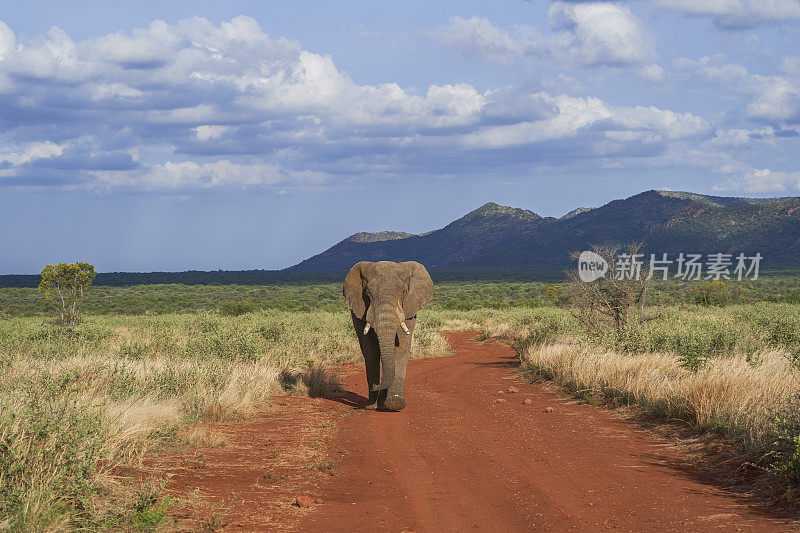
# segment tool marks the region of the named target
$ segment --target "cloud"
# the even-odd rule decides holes
[[[17,151],[0,152],[0,162],[9,163],[16,166],[24,165],[36,160],[51,158],[59,156],[63,153],[64,147],[49,141],[29,143]]]
[[[658,64],[653,63],[646,65],[642,66],[639,70],[639,74],[641,78],[654,83],[659,83],[665,80],[666,76],[665,70]]]
[[[643,26],[627,7],[609,3],[569,4],[557,1],[550,9],[548,19],[552,34],[545,37],[532,27],[516,25],[506,29],[498,27],[486,18],[474,16],[468,19],[456,16],[434,33],[434,37],[446,46],[466,56],[511,65],[527,58],[534,58],[547,61],[567,62],[576,67],[644,65],[653,61],[656,56],[653,43]],[[651,65],[642,73],[650,77],[661,77],[658,65]]]
[[[535,53],[542,40],[531,27],[517,26],[511,30],[503,30],[491,23],[487,18],[474,16],[469,19],[465,19],[459,16],[453,16],[448,23],[436,31],[436,36],[441,43],[460,52],[466,56],[474,57],[507,65],[512,65],[521,57]]]
[[[714,24],[718,27],[725,30],[738,30],[749,29],[764,24],[777,24],[800,21],[800,1],[796,0],[706,0],[702,1],[692,0],[654,0],[657,6],[695,16],[708,16],[713,17]]]
[[[800,84],[779,76],[752,76],[752,90],[755,94],[755,98],[747,107],[748,115],[754,118],[769,122],[777,123],[796,124],[800,123]]]
[[[26,40],[0,38],[5,53],[0,64],[0,187],[26,187],[181,194],[232,188],[282,190],[345,186],[377,179],[403,179],[508,173],[525,174],[539,169],[693,165],[705,168],[732,162],[726,154],[738,134],[728,133],[725,143],[709,118],[654,106],[623,106],[590,96],[570,96],[551,87],[546,91],[513,85],[482,90],[466,83],[434,84],[417,92],[392,82],[373,85],[358,84],[338,68],[331,57],[302,49],[297,42],[268,36],[247,16],[216,25],[196,17],[173,24],[156,21],[144,28],[77,41],[58,28]],[[449,44],[501,63],[524,57],[559,57],[574,64],[593,66],[626,64],[653,80],[663,77],[663,69],[652,62],[653,46],[628,10],[615,4],[558,4],[551,7],[553,38],[545,43],[525,26],[499,30],[481,18],[450,20]],[[686,64],[685,69],[707,69],[709,77],[751,79],[750,73],[733,68],[725,74],[712,74],[713,60],[700,65]],[[770,94],[753,91],[754,97],[763,99],[753,114],[769,114]]]
[[[712,139],[709,140],[709,144],[717,148],[726,149],[735,149],[737,150],[754,148],[757,143],[774,143],[775,139],[780,136],[780,132],[771,127],[767,126],[753,129],[736,128],[728,129],[720,129],[716,131]]]
[[[213,125],[200,125],[193,129],[198,140],[204,141],[220,139],[225,133],[231,130],[231,126]]]
[[[700,81],[722,85],[727,91],[742,93],[750,96],[751,100],[746,107],[747,116],[755,120],[779,126],[800,124],[800,77],[794,70],[794,57],[784,58],[782,64],[786,75],[768,75],[752,74],[742,65],[722,63],[722,56],[710,57],[706,56],[695,60],[682,58],[675,61],[675,67],[690,72]]]
[[[768,169],[746,168],[724,182],[712,187],[712,190],[719,192],[729,192],[733,191],[762,194],[767,193],[797,193],[800,189],[800,172],[793,172],[773,171]],[[723,171],[733,172],[733,169],[723,169]]]
[[[321,173],[297,171],[287,171],[279,166],[262,163],[241,164],[224,159],[208,163],[197,163],[192,161],[170,162],[154,165],[136,172],[124,172],[109,170],[100,170],[94,173],[96,179],[94,185],[97,189],[168,190],[194,191],[217,188],[222,186],[257,187],[271,186],[286,183],[312,185],[326,182],[326,177]]]
[[[549,10],[549,24],[556,34],[556,43],[559,49],[571,56],[576,63],[586,65],[608,65],[615,66],[648,63],[655,58],[654,46],[644,27],[627,7],[609,3],[569,4],[557,1]]]
[[[16,37],[14,33],[6,23],[0,20],[0,60],[16,50],[17,46]]]
[[[535,145],[563,139],[573,139],[583,146],[585,155],[591,154],[608,156],[613,153],[627,154],[632,148],[657,147],[671,140],[706,137],[712,133],[711,124],[704,119],[688,113],[679,114],[653,107],[613,107],[598,98],[577,98],[564,95],[556,96],[541,93],[536,96],[548,112],[542,119],[482,128],[463,137],[463,142],[471,148],[492,149]]]

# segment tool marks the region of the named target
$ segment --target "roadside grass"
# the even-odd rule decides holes
[[[217,441],[218,437],[197,432],[179,432],[188,422],[245,418],[265,408],[270,397],[283,391],[281,376],[287,373],[299,374],[303,393],[314,396],[333,393],[341,384],[327,368],[348,359],[361,359],[350,316],[342,312],[281,312],[261,311],[224,316],[217,313],[179,314],[148,316],[90,315],[75,332],[65,332],[39,316],[0,319],[0,528],[15,530],[152,529],[163,521],[169,501],[159,498],[122,498],[126,483],[106,483],[116,466],[139,464],[146,453],[191,442]],[[438,355],[448,350],[446,341],[433,326],[420,319],[413,349],[415,358]]]

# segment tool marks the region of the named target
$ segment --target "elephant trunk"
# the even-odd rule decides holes
[[[378,336],[382,374],[380,383],[372,387],[373,392],[388,389],[394,381],[395,371],[395,341],[397,329],[390,320],[379,325],[375,325],[376,332]]]

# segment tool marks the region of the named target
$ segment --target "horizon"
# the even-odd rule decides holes
[[[418,234],[443,227],[488,201],[557,218],[579,207],[596,207],[650,190],[668,189],[715,196],[756,198],[800,196],[800,1],[698,7],[676,0],[598,2],[508,1],[489,5],[471,0],[456,7],[424,4],[374,6],[368,3],[261,5],[245,0],[226,2],[143,2],[121,6],[88,0],[68,5],[48,0],[9,6],[0,17],[0,223],[0,274],[37,274],[45,264],[88,260],[101,272],[180,272],[190,270],[278,270],[295,264],[358,232],[399,231]]]
[[[389,229],[379,229],[374,231],[360,231],[344,236],[329,246],[313,253],[297,263],[278,268],[205,269],[201,268],[192,268],[181,270],[159,270],[141,271],[125,270],[107,271],[97,270],[97,274],[152,274],[163,273],[167,274],[189,272],[232,272],[255,271],[280,272],[288,270],[305,260],[327,250],[334,245],[339,244],[357,235],[370,235],[384,233],[406,233],[400,231]],[[489,205],[518,210],[525,210],[543,218],[552,218],[560,220],[575,211],[581,209],[590,211],[604,206],[611,202],[597,206],[578,206],[558,217],[546,217],[531,211],[511,205],[505,205],[490,201],[477,206],[442,226],[417,233],[407,233],[405,238],[425,236],[442,229],[451,223],[461,219]],[[627,200],[650,192],[671,194],[685,194],[702,196],[710,198],[737,199],[754,199],[753,197],[741,196],[725,196],[705,195],[688,191],[680,191],[660,189],[648,189],[625,198],[614,199],[610,201]],[[18,273],[0,273],[0,276],[38,276],[40,272]],[[800,196],[770,196],[757,199],[775,200],[800,198]],[[782,271],[784,267],[778,267],[777,271]]]

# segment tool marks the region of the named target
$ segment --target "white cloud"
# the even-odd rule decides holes
[[[642,66],[639,70],[639,76],[646,80],[654,83],[658,83],[662,82],[666,78],[666,74],[664,68],[657,64],[654,63]]]
[[[701,16],[711,16],[718,27],[731,30],[749,29],[763,23],[782,23],[800,20],[800,1],[795,0],[655,0],[656,5],[690,15]]]
[[[569,63],[575,66],[611,66],[644,65],[654,60],[656,56],[654,45],[645,28],[629,9],[613,3],[569,4],[558,2],[549,9],[549,24],[553,33],[545,38],[529,26],[517,25],[504,29],[494,25],[488,18],[474,16],[468,19],[456,16],[433,34],[443,44],[467,56],[474,57],[507,65],[511,65],[527,57]],[[642,74],[653,77],[661,77],[658,65],[652,64]]]
[[[564,95],[552,85],[547,92],[510,86],[481,90],[467,83],[435,84],[416,92],[391,82],[375,85],[358,84],[338,68],[331,57],[303,50],[296,42],[267,36],[251,18],[241,17],[216,25],[197,17],[170,25],[157,21],[142,29],[76,42],[58,28],[18,45],[15,39],[0,63],[0,132],[0,185],[75,188],[95,190],[201,191],[222,188],[267,188],[278,191],[298,187],[331,187],[342,181],[409,176],[443,177],[490,172],[515,165],[523,173],[535,168],[572,168],[580,161],[604,167],[697,165],[703,168],[732,161],[724,153],[746,134],[714,134],[714,125],[704,117],[657,107],[615,105],[597,97]],[[451,44],[466,42],[472,52],[500,62],[542,53],[582,65],[630,64],[641,77],[658,81],[666,74],[652,59],[652,45],[628,9],[615,5],[558,5],[553,6],[555,37],[545,46],[524,26],[497,31],[486,19],[458,19],[453,26],[473,40],[461,41],[453,30]],[[714,73],[718,59],[684,65],[715,79],[753,78],[746,72]],[[769,113],[767,93],[755,113]],[[557,86],[576,84],[563,76]]]
[[[721,129],[716,131],[713,138],[709,140],[709,144],[715,147],[725,149],[741,149],[752,148],[757,142],[763,142],[774,143],[776,133],[774,128],[768,126],[754,129],[735,128],[731,129]]]
[[[311,186],[326,183],[330,178],[323,173],[311,171],[288,171],[277,165],[261,163],[249,163],[241,164],[224,159],[208,163],[198,163],[191,161],[174,162],[170,161],[132,172],[102,170],[93,172],[95,179],[90,188],[102,190],[115,189],[128,189],[158,191],[183,190],[191,191],[224,187],[238,187],[245,188],[288,185],[302,185]]]
[[[749,76],[747,69],[741,65],[735,64],[724,64],[719,62],[724,58],[721,56],[713,57],[705,56],[696,60],[692,60],[687,58],[680,58],[675,60],[674,64],[677,68],[689,70],[693,71],[702,81],[713,83],[722,83],[739,84],[745,82]]]
[[[0,19],[0,61],[9,54],[15,51],[17,47],[17,43],[15,34],[7,24]]]
[[[52,158],[56,156],[60,156],[64,150],[64,146],[48,141],[30,143],[16,151],[0,152],[0,163],[6,162],[15,165],[23,165],[35,160]]]
[[[562,95],[553,97],[544,93],[536,95],[551,111],[549,117],[538,120],[506,125],[486,127],[464,136],[465,145],[476,148],[505,148],[585,136],[587,141],[585,147],[596,152],[605,151],[610,146],[605,140],[615,141],[615,149],[624,150],[626,145],[662,143],[672,140],[703,137],[711,134],[711,124],[704,119],[688,113],[679,114],[653,107],[613,107],[598,98],[578,98]]]
[[[223,134],[231,130],[230,126],[210,125],[201,125],[193,129],[196,136],[200,141],[212,140],[221,138]]]
[[[797,193],[800,189],[800,172],[792,172],[774,171],[767,169],[748,168],[738,172],[726,181],[713,187],[712,190],[720,192],[729,192],[733,191],[762,194],[767,193]],[[723,172],[734,172],[734,170],[723,168]]]
[[[592,65],[620,65],[648,63],[655,58],[654,46],[644,27],[628,8],[616,4],[608,3],[568,4],[559,2],[551,6],[549,13],[549,23],[557,34],[556,38],[559,49],[564,50],[579,64]]]
[[[499,28],[490,22],[487,18],[474,16],[469,19],[465,19],[459,16],[453,16],[448,23],[438,30],[436,36],[443,44],[459,51],[467,56],[471,56],[508,65],[515,63],[518,59],[535,50],[537,42],[541,41],[532,28],[517,26],[514,31],[504,30]]]
[[[753,76],[754,91],[756,95],[754,99],[747,107],[747,112],[751,117],[768,121],[792,123],[800,123],[800,85],[779,76]]]
[[[792,58],[784,59],[782,64],[787,76],[751,74],[743,65],[721,63],[722,57],[703,57],[697,60],[692,60],[683,58],[675,61],[675,67],[693,72],[700,81],[723,85],[727,92],[737,92],[750,95],[752,99],[746,108],[747,115],[756,120],[780,124],[800,124],[800,77],[794,75],[792,69],[794,64]]]

